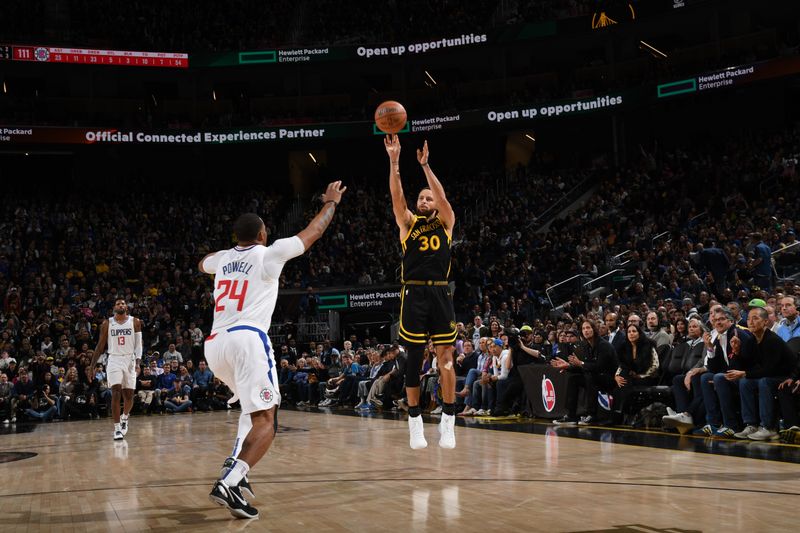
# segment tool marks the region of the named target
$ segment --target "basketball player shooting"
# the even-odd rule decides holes
[[[408,347],[406,383],[409,411],[410,448],[421,449],[427,447],[419,403],[420,391],[420,372],[425,346],[430,338],[435,347],[444,403],[439,427],[441,448],[455,448],[455,373],[453,358],[456,329],[453,301],[448,279],[450,274],[452,234],[455,223],[455,214],[445,195],[444,188],[431,169],[428,161],[429,153],[427,140],[417,154],[417,159],[427,179],[428,187],[422,189],[417,197],[416,214],[410,211],[403,192],[399,168],[400,144],[397,135],[387,135],[383,141],[390,160],[390,188],[394,213],[402,248],[400,337]]]
[[[136,385],[136,367],[142,356],[142,326],[140,320],[129,315],[126,301],[122,297],[115,300],[114,311],[114,316],[103,321],[100,328],[100,336],[92,359],[90,368],[95,370],[98,359],[108,344],[108,357],[106,366],[108,382],[112,391],[112,413],[115,425],[113,439],[122,440],[128,431],[129,415],[133,405],[133,396]],[[120,415],[120,400],[122,396],[124,402],[123,411]]]
[[[251,499],[255,497],[247,478],[248,473],[265,454],[273,441],[277,430],[277,410],[281,399],[273,350],[267,334],[278,295],[280,274],[287,261],[301,255],[321,237],[331,222],[336,209],[346,188],[338,181],[329,184],[322,198],[323,207],[307,227],[293,237],[277,240],[267,248],[267,230],[261,218],[253,213],[242,214],[235,223],[234,230],[238,244],[233,248],[206,255],[198,266],[201,272],[214,275],[214,314],[212,330],[205,342],[205,355],[209,367],[216,376],[230,387],[241,404],[238,432],[232,454],[224,463],[220,477],[215,483],[209,496],[211,501],[227,507],[234,516],[240,518],[258,518],[258,512],[244,497],[243,492]]]

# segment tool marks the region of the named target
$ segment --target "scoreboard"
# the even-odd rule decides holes
[[[33,62],[81,64],[111,66],[156,67],[167,68],[189,68],[189,55],[185,53],[159,52],[150,52],[63,48],[44,46],[12,45],[0,45],[0,60],[25,61]]]

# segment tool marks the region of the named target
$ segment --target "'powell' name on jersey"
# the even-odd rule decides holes
[[[242,272],[247,276],[252,268],[252,265],[246,262],[242,261],[233,261],[223,266],[222,271],[224,275],[228,275],[237,272]]]

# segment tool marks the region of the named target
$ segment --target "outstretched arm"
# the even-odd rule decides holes
[[[401,147],[399,141],[399,137],[395,134],[385,136],[384,142],[390,161],[390,170],[389,179],[393,210],[397,224],[403,234],[407,232],[411,225],[413,216],[407,205],[402,186],[399,170],[399,159]]]
[[[336,208],[341,200],[342,194],[346,191],[347,187],[343,187],[340,180],[329,184],[326,191],[322,196],[323,206],[315,217],[311,221],[306,228],[299,232],[297,235],[301,240],[306,250],[320,238],[328,227],[333,217]]]
[[[447,199],[443,186],[431,169],[428,162],[429,156],[428,144],[425,140],[422,150],[417,149],[417,159],[423,169],[437,209],[439,212],[439,216],[445,226],[445,228],[451,235],[455,224],[455,215],[451,205]]]
[[[215,255],[216,252],[212,252],[203,257],[198,264],[198,271],[205,274],[214,274],[214,272],[209,272],[204,266],[204,262],[209,258]]]

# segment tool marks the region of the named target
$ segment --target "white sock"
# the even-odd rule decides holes
[[[252,428],[252,420],[249,414],[240,413],[237,436],[231,456],[237,458],[242,448],[243,443]]]
[[[230,487],[237,486],[248,473],[250,468],[248,464],[241,459],[237,459],[234,463],[230,470],[226,473],[222,479],[223,482]]]
[[[129,415],[124,413],[120,415],[121,421],[127,421]]]

